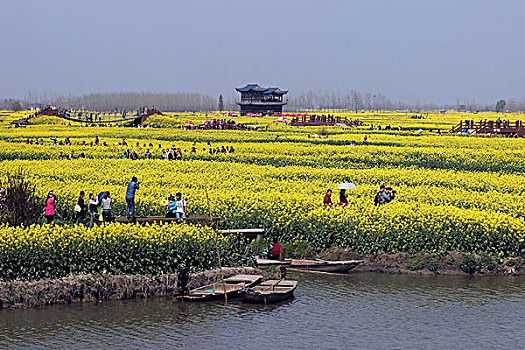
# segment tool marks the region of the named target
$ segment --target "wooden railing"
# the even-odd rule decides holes
[[[457,133],[461,132],[465,133],[486,134],[498,134],[525,137],[525,128],[523,122],[519,120],[513,122],[500,120],[494,121],[483,120],[476,122],[473,120],[466,120],[462,121],[451,129],[451,133]]]

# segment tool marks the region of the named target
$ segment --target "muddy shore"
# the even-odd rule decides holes
[[[349,273],[362,272],[373,272],[399,274],[425,274],[490,276],[501,275],[525,275],[525,257],[508,258],[498,260],[494,258],[482,255],[472,254],[464,254],[456,252],[451,252],[443,255],[423,253],[413,254],[402,253],[390,254],[366,255],[362,256],[355,253],[355,252],[343,249],[336,249],[318,254],[308,257],[335,261],[336,260],[363,260],[364,262]]]
[[[155,297],[174,297],[177,293],[177,274],[167,274],[155,277],[151,277],[140,275],[94,275],[88,274],[49,280],[0,282],[0,308],[17,308],[40,307],[48,305],[115,300],[144,299]],[[220,271],[216,269],[203,272],[190,274],[189,290],[204,285],[220,281]],[[225,278],[238,274],[261,274],[267,279],[274,276],[251,267],[239,268],[226,268],[222,269]]]

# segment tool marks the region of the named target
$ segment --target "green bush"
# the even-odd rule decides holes
[[[424,263],[422,259],[418,258],[413,258],[408,261],[408,266],[407,266],[410,271],[414,271],[421,270],[424,268]]]
[[[483,254],[478,262],[479,268],[486,268],[489,270],[494,270],[497,266],[497,265],[496,261],[486,254]]]
[[[476,259],[474,255],[470,254],[465,254],[467,255],[464,255],[462,260],[460,264],[460,268],[465,272],[471,274],[475,272],[478,264]]]
[[[433,272],[437,271],[439,267],[439,263],[438,260],[433,257],[428,257],[426,261],[428,270],[429,270]]]

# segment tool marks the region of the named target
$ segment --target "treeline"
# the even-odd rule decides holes
[[[353,89],[352,91],[343,93],[339,92],[324,93],[314,92],[313,91],[290,94],[286,108],[290,110],[298,111],[306,109],[310,109],[322,110],[327,109],[334,110],[390,110],[395,109],[396,105],[389,100],[386,96],[380,93],[376,94],[368,93],[363,94]]]
[[[109,111],[117,110],[122,111],[132,111],[145,106],[154,107],[162,111],[204,111],[217,109],[217,99],[208,95],[196,93],[151,93],[121,92],[119,93],[95,93],[78,96],[74,96],[54,95],[50,96],[45,94],[41,95],[29,94],[26,98],[19,101],[24,108],[33,107],[42,107],[45,105],[55,105],[61,108],[78,110]],[[15,100],[3,100],[5,108],[10,109]]]
[[[176,112],[189,111],[214,111],[219,109],[219,96],[213,96],[197,93],[146,93],[130,92],[108,93],[95,93],[78,96],[67,96],[59,94],[34,94],[30,92],[24,99],[6,99],[0,100],[0,109],[27,109],[33,107],[43,107],[47,105],[53,105],[66,109],[102,111],[132,111],[144,106],[153,107],[163,111],[172,111]],[[425,110],[453,109],[460,111],[488,111],[497,109],[495,105],[480,104],[473,101],[462,102],[458,99],[455,104],[441,105],[430,103],[417,103],[394,102],[382,93],[361,93],[355,90],[347,92],[319,92],[315,91],[301,92],[292,91],[284,97],[288,104],[284,107],[284,111],[327,110],[338,110],[353,111],[366,110],[373,111],[396,110],[410,110],[414,111]],[[525,111],[525,100],[507,99],[504,105],[504,111]],[[223,104],[225,110],[238,110],[237,104],[241,97],[233,93],[224,99]]]

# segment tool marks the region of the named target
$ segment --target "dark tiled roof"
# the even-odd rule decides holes
[[[257,84],[247,84],[246,86],[239,88],[235,89],[239,92],[245,92],[252,91],[261,92],[264,94],[285,94],[289,91],[285,90],[281,90],[277,87],[266,88],[262,87]]]

